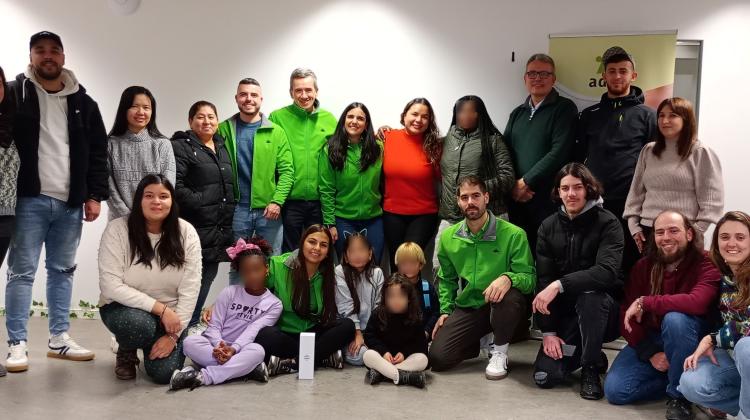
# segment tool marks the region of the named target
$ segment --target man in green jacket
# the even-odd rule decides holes
[[[235,198],[237,202],[233,220],[234,240],[256,236],[261,236],[271,244],[275,255],[281,254],[282,236],[281,209],[287,198],[294,182],[294,172],[291,149],[284,130],[267,119],[260,110],[263,99],[261,87],[257,80],[247,77],[239,82],[235,97],[239,112],[219,125],[218,133],[224,138],[232,165]],[[230,282],[237,282],[237,273],[230,273]]]
[[[519,331],[528,333],[527,310],[527,297],[535,290],[536,277],[533,259],[524,231],[518,227],[493,215],[486,209],[490,199],[485,183],[476,176],[466,176],[459,180],[457,193],[459,206],[465,217],[462,221],[446,229],[441,235],[438,252],[440,264],[439,277],[440,316],[433,331],[433,342],[428,356],[434,371],[450,369],[462,361],[479,355],[480,339],[491,331],[494,335],[494,343],[490,351],[490,360],[485,371],[486,378],[492,380],[501,379],[507,376],[507,353],[510,341]]]
[[[556,209],[550,198],[555,174],[571,159],[574,145],[578,112],[576,105],[570,99],[560,96],[554,88],[555,78],[555,65],[553,59],[545,54],[534,54],[528,59],[524,79],[529,95],[524,102],[511,112],[505,131],[504,137],[513,158],[517,179],[508,208],[509,220],[525,230],[532,250],[536,250],[536,237],[539,226],[544,219],[554,213]]]
[[[317,78],[313,70],[297,68],[293,71],[290,78],[290,94],[295,103],[270,113],[269,119],[283,128],[289,141],[294,167],[294,182],[287,201],[283,207],[282,216],[284,229],[283,252],[288,252],[298,247],[300,238],[304,229],[313,224],[323,224],[318,190],[319,166],[319,156],[328,139],[333,133],[337,124],[336,118],[329,112],[319,108]]]

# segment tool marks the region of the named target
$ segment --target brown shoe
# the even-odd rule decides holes
[[[137,350],[126,350],[118,349],[116,357],[115,374],[118,379],[123,380],[131,380],[136,378],[136,369],[139,363],[139,360],[137,356]]]

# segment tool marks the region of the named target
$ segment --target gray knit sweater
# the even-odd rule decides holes
[[[110,171],[109,183],[110,197],[108,203],[110,220],[128,215],[132,209],[133,199],[139,182],[148,174],[161,174],[167,177],[174,186],[176,173],[175,159],[170,141],[165,138],[153,138],[146,129],[136,134],[128,131],[122,136],[110,136],[108,140],[108,155]]]
[[[11,216],[15,214],[17,190],[17,178],[20,162],[15,143],[12,143],[8,148],[0,147],[0,216]]]
[[[700,232],[704,233],[711,223],[716,223],[722,214],[724,205],[724,190],[721,166],[717,154],[697,140],[686,160],[682,160],[677,152],[676,142],[667,141],[665,149],[659,158],[653,152],[654,142],[648,143],[641,151],[627,199],[623,216],[627,220],[631,235],[641,231],[640,225],[653,226],[653,221],[659,213],[665,210],[675,210],[681,212],[692,221]]]

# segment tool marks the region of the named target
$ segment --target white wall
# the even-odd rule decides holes
[[[223,118],[236,112],[232,96],[238,79],[249,76],[257,78],[264,86],[266,112],[289,103],[288,75],[295,66],[313,67],[319,77],[321,105],[337,115],[349,101],[362,101],[370,107],[375,123],[397,125],[402,106],[413,96],[426,96],[434,103],[440,127],[446,130],[454,100],[470,92],[483,96],[496,123],[502,129],[511,110],[526,96],[522,83],[523,62],[531,53],[547,51],[549,33],[607,33],[679,29],[678,38],[704,40],[700,137],[718,152],[723,164],[728,209],[750,210],[750,198],[746,193],[746,156],[750,155],[746,126],[748,111],[740,102],[750,95],[748,84],[750,24],[750,5],[737,1],[632,0],[627,2],[594,0],[554,1],[439,0],[365,1],[284,0],[271,2],[143,0],[137,14],[122,17],[112,14],[104,0],[55,1],[51,0],[0,0],[0,63],[9,76],[22,71],[28,61],[28,37],[33,33],[46,28],[63,36],[68,67],[74,71],[101,108],[106,125],[110,127],[122,89],[136,83],[149,87],[158,99],[160,129],[167,134],[186,127],[187,109],[196,100],[205,99],[216,103]],[[95,301],[98,295],[96,253],[106,217],[85,226],[79,253],[73,300]],[[39,270],[33,298],[44,301],[44,273]],[[218,277],[214,292],[226,283],[226,273]],[[0,269],[0,278],[5,279],[5,267]],[[0,288],[0,307],[5,289]],[[509,60],[515,50],[516,62]]]

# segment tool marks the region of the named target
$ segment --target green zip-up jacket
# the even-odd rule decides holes
[[[267,286],[281,301],[283,306],[282,313],[277,324],[282,331],[295,334],[307,331],[319,323],[314,319],[304,319],[295,312],[293,306],[293,283],[291,272],[299,263],[297,257],[297,250],[269,258],[269,271],[267,279]],[[323,279],[320,273],[316,272],[310,280],[311,285],[310,292],[310,309],[311,317],[321,319],[323,310],[323,300],[322,291]]]
[[[524,230],[489,213],[489,218],[483,229],[476,235],[472,234],[464,220],[445,229],[439,240],[438,258],[440,263],[439,278],[439,297],[442,314],[451,314],[456,307],[478,309],[486,304],[483,292],[491,283],[502,275],[506,275],[511,279],[512,285],[524,294],[532,294],[535,288],[536,274],[532,255]],[[460,278],[464,284],[462,292],[457,294]]]
[[[282,207],[289,194],[294,182],[294,170],[291,149],[284,130],[279,126],[274,124],[261,113],[261,124],[256,131],[253,144],[252,184],[250,202],[251,208],[264,208],[272,202]],[[236,123],[239,113],[222,122],[218,128],[218,133],[224,138],[232,166],[235,201],[239,201],[240,197],[238,174],[238,166],[236,136]]]
[[[315,201],[319,200],[318,184],[319,178],[319,156],[328,139],[333,133],[337,124],[337,120],[331,113],[316,106],[315,110],[309,113],[295,104],[274,111],[270,114],[269,119],[284,129],[290,144],[294,167],[294,182],[288,199]]]
[[[333,168],[328,157],[328,147],[325,146],[319,159],[319,189],[322,213],[324,223],[328,225],[335,225],[335,217],[353,220],[366,220],[382,215],[380,183],[382,168],[382,143],[379,142],[380,156],[378,160],[362,172],[360,162],[362,149],[360,144],[350,144],[347,149],[346,157],[343,169],[339,171]]]

